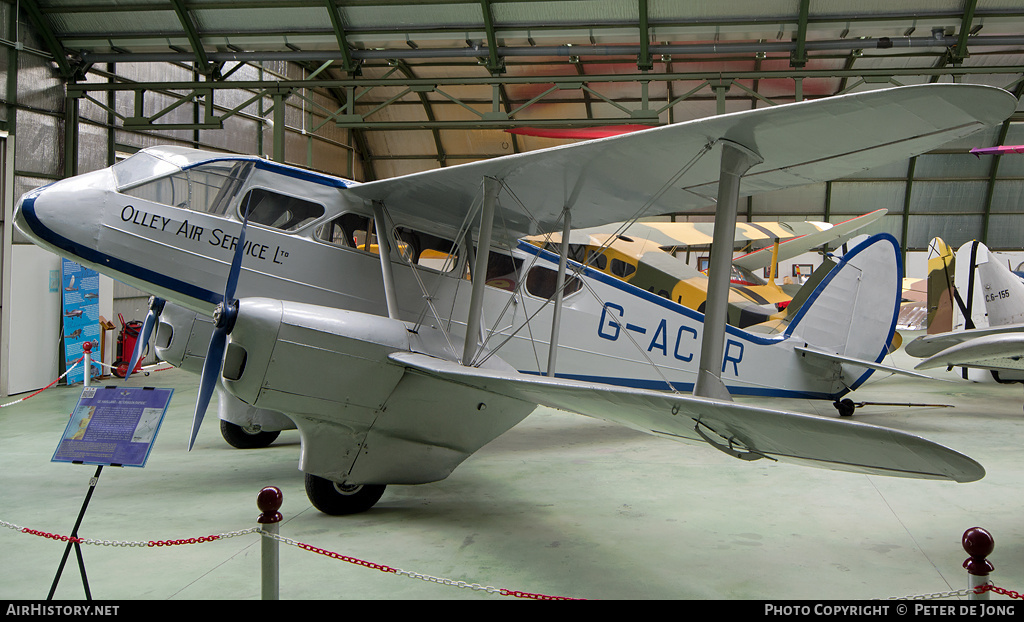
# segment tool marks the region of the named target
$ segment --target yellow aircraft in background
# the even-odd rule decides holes
[[[678,222],[637,222],[626,228],[623,224],[571,231],[569,258],[586,266],[703,313],[707,295],[708,275],[674,255],[682,249],[711,244],[713,223]],[[818,222],[783,222],[737,223],[735,240],[739,244],[769,242],[769,246],[735,258],[732,268],[728,323],[741,329],[785,319],[788,309],[803,283],[780,284],[776,282],[777,263],[829,243],[841,243],[853,236],[855,232],[883,216],[888,210],[880,209],[835,225]],[[556,250],[561,241],[561,234],[526,237],[534,245]],[[835,264],[826,260],[816,275],[807,275],[813,287]],[[770,271],[767,281],[759,277],[752,270],[768,267]],[[782,327],[776,322],[761,328],[776,330]]]

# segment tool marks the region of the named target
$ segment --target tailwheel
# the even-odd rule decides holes
[[[844,398],[846,399],[834,401],[834,405],[841,417],[847,417],[852,416],[856,407],[855,403],[850,398]]]
[[[269,446],[279,435],[281,431],[263,431],[256,429],[249,429],[221,419],[220,426],[222,436],[231,446],[241,449],[246,449],[263,448]]]
[[[322,512],[329,515],[345,515],[363,512],[371,508],[383,495],[386,485],[374,485],[368,484],[362,485],[340,484],[311,474],[305,473],[305,486],[308,497],[313,506]]]

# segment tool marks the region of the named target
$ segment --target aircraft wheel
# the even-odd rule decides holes
[[[305,486],[308,498],[315,508],[326,514],[335,516],[359,513],[370,509],[383,495],[386,485],[349,485],[341,484],[307,473],[305,477]]]
[[[241,426],[220,419],[220,427],[222,436],[231,446],[241,449],[246,449],[263,448],[269,446],[279,435],[281,431],[251,431]]]
[[[851,399],[847,398],[835,402],[834,405],[838,411],[841,417],[849,417],[853,415],[855,408],[855,403]]]

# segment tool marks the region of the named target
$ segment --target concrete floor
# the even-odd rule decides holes
[[[977,483],[961,484],[858,475],[779,464],[741,462],[710,448],[675,443],[576,415],[542,409],[468,460],[445,481],[421,486],[391,486],[370,513],[330,518],[310,506],[297,465],[298,434],[286,431],[270,449],[233,450],[220,437],[215,416],[206,421],[193,452],[184,451],[196,394],[196,377],[171,369],[129,379],[130,385],[173,387],[176,393],[146,468],[105,468],[80,531],[81,537],[117,541],[171,540],[225,533],[256,526],[256,495],[264,485],[277,485],[284,493],[282,535],[321,549],[425,575],[521,592],[591,599],[878,599],[961,590],[967,585],[961,536],[968,527],[983,526],[995,537],[993,582],[1006,589],[1024,592],[1024,449],[1024,391],[1021,386],[922,380],[878,375],[852,396],[858,402],[943,403],[954,408],[861,407],[853,419],[912,432],[962,451],[985,465],[988,475]],[[0,410],[0,521],[51,533],[70,534],[95,467],[49,462],[82,389],[78,386],[53,388],[25,402]],[[260,595],[260,544],[258,535],[250,534],[208,543],[158,548],[82,547],[93,597],[102,600],[167,599],[258,599]],[[283,544],[280,594],[283,599],[515,599],[372,570]],[[0,527],[0,599],[45,599],[66,544]],[[85,595],[73,556],[55,597],[79,600]],[[778,399],[772,406],[833,417],[831,403]],[[911,369],[912,361],[899,352],[894,363]]]

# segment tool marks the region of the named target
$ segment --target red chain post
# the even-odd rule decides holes
[[[989,590],[991,585],[989,575],[994,569],[994,565],[986,559],[994,551],[994,539],[990,533],[981,527],[973,527],[964,532],[962,539],[962,545],[964,549],[970,556],[963,564],[969,575],[969,587],[971,591],[969,595],[969,600],[990,600]]]
[[[279,600],[279,543],[277,539],[263,534],[261,547],[262,559],[262,585],[261,596],[263,600]],[[279,532],[279,524],[283,518],[279,510],[283,502],[283,493],[277,487],[267,486],[260,491],[257,498],[257,505],[261,512],[257,521],[263,531],[275,537]]]

